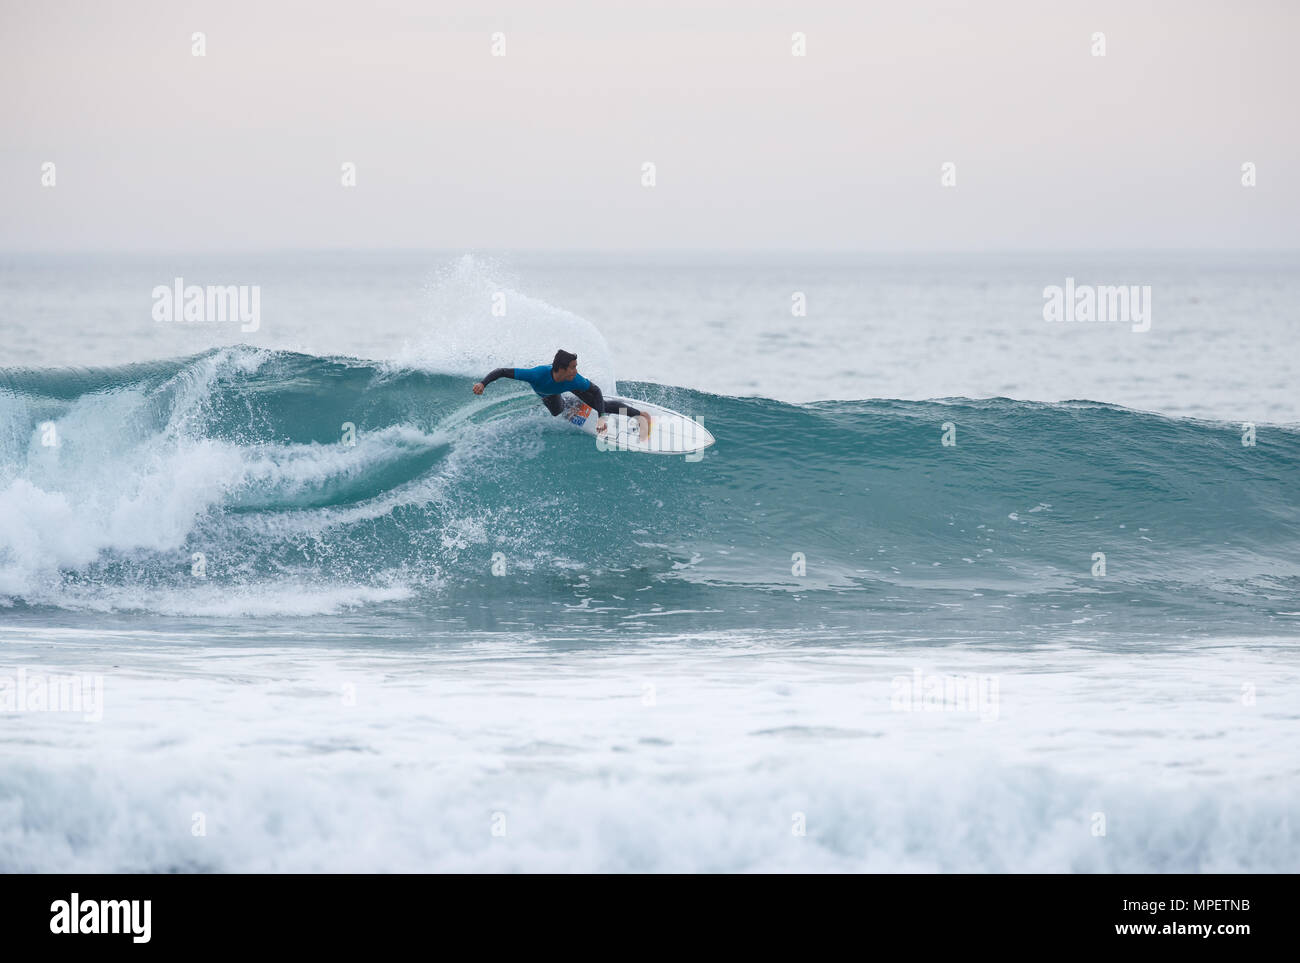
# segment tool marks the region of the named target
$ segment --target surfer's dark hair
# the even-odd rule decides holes
[[[566,369],[572,363],[577,360],[577,355],[563,349],[556,351],[552,365],[552,371]]]

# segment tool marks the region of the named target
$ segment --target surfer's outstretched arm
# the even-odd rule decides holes
[[[497,368],[492,371],[481,381],[476,383],[472,389],[475,394],[481,394],[486,386],[496,380],[502,377],[513,379],[515,378],[515,368]]]

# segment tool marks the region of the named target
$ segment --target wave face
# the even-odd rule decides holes
[[[834,636],[889,631],[967,638],[984,634],[1037,638],[1293,631],[1300,619],[1300,429],[1259,425],[1256,445],[1244,446],[1240,426],[1162,417],[1092,402],[1048,404],[1005,400],[853,401],[798,406],[649,385],[620,385],[620,391],[698,417],[719,439],[700,462],[598,451],[587,438],[548,418],[530,395],[499,383],[482,399],[470,395],[468,379],[405,367],[240,347],[180,360],[105,370],[0,372],[0,600],[12,609],[144,612],[181,616],[296,615],[357,609],[379,616],[472,628],[572,628],[585,634],[654,632],[685,619],[706,630],[785,625]]]

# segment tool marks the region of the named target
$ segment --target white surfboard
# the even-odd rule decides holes
[[[651,419],[651,429],[647,439],[640,438],[640,423],[637,418],[618,415],[604,415],[605,432],[598,432],[599,418],[591,407],[570,396],[561,417],[577,428],[596,438],[598,446],[605,450],[634,451],[661,454],[683,455],[701,452],[716,442],[714,436],[697,421],[670,409],[635,399],[625,399],[631,406],[648,414]]]

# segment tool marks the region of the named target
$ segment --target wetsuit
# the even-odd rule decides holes
[[[618,398],[605,399],[599,387],[581,375],[576,375],[572,381],[558,382],[554,380],[551,366],[545,364],[532,368],[496,368],[481,381],[485,387],[499,378],[504,377],[527,382],[538,395],[552,415],[560,415],[565,408],[560,394],[566,391],[573,394],[596,411],[598,415],[623,413],[631,417],[638,417],[642,412]]]

